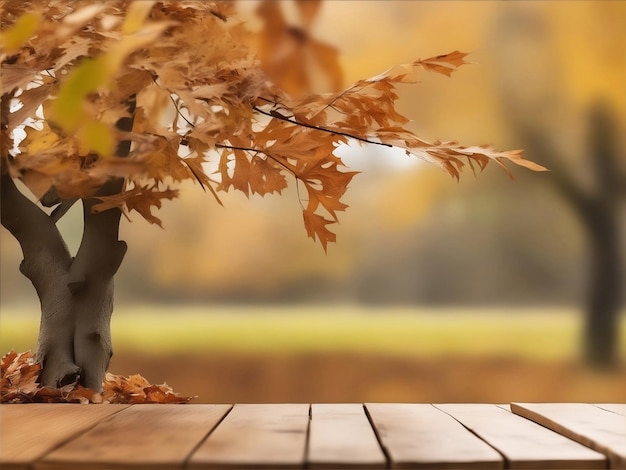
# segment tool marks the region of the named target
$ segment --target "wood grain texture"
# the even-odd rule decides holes
[[[514,414],[496,405],[480,404],[443,404],[434,406],[447,413],[488,443],[504,456],[507,461],[507,468],[516,469],[531,469],[535,468],[550,469],[605,469],[607,464],[605,456],[522,417]]]
[[[366,404],[366,409],[370,416],[382,444],[391,460],[392,468],[404,468],[461,469],[476,468],[484,469],[503,468],[503,459],[495,450],[478,438],[447,414],[431,405],[423,404]]]
[[[320,469],[359,468],[359,469],[386,468],[386,459],[362,404],[312,404],[311,409],[311,418],[307,461],[309,468]]]
[[[509,405],[449,404],[367,404],[288,404],[238,405],[232,408],[228,405],[82,405],[56,404],[0,405],[0,468],[11,470],[117,470],[130,469],[157,470],[189,468],[234,469],[328,469],[417,468],[494,468],[533,469],[626,468],[626,404],[515,404]]]
[[[214,468],[242,469],[257,468],[303,468],[305,460],[305,453],[309,420],[309,404],[237,404],[204,443],[196,449],[189,462],[189,468],[195,469]]]
[[[110,469],[168,469],[183,468],[187,459],[193,450],[209,433],[230,409],[231,405],[169,405],[165,404],[151,405],[135,405],[122,411],[46,456],[37,466],[37,470]]]
[[[96,425],[100,421],[123,410],[128,405],[108,405],[92,406],[73,404],[35,404],[15,405],[0,405],[0,466],[3,470],[16,469],[25,469],[44,455],[64,442]]]
[[[512,403],[511,408],[513,412],[536,422],[554,431],[602,453],[608,457],[611,468],[617,468],[626,469],[626,419],[621,415],[590,404],[564,403]]]

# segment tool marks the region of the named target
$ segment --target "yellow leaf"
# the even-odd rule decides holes
[[[0,41],[4,50],[4,52],[10,55],[17,53],[20,49],[35,33],[41,21],[40,15],[36,13],[27,13],[20,17],[11,28],[0,34]]]
[[[102,122],[94,121],[89,121],[81,128],[78,135],[80,142],[94,152],[95,152],[104,157],[112,156],[115,149],[115,141],[108,126]]]
[[[75,131],[85,119],[85,115],[83,102],[87,95],[97,90],[106,83],[111,72],[107,67],[107,62],[101,57],[97,59],[86,59],[71,72],[65,80],[59,91],[57,98],[54,102],[52,110],[53,117],[56,123],[68,131]]]
[[[122,63],[127,56],[136,50],[149,45],[155,41],[160,35],[171,23],[167,22],[149,24],[131,35],[125,36],[110,49],[108,53],[101,58],[106,61],[111,77],[121,67]]]
[[[126,16],[122,28],[122,34],[132,34],[136,32],[141,28],[155,3],[154,1],[136,1],[131,3],[127,11]]]
[[[28,154],[35,155],[41,151],[51,147],[58,142],[59,138],[57,134],[53,132],[48,123],[44,121],[43,124],[43,129],[39,130],[29,127],[26,128],[26,138],[20,143],[20,150],[25,149]]]

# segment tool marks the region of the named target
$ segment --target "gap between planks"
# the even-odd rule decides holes
[[[515,413],[538,423],[558,433],[608,456],[610,468],[626,469],[626,417],[617,411],[624,411],[624,405],[595,405],[584,403],[511,403],[511,410]]]
[[[192,451],[196,448],[197,444],[205,439],[230,409],[232,405],[198,405],[192,404],[180,405],[152,404],[130,406],[47,455],[35,465],[35,470],[122,469],[128,468],[163,469],[183,468]]]
[[[435,406],[448,414],[499,452],[505,459],[507,469],[528,469],[532,468],[551,469],[605,469],[607,464],[606,456],[590,449],[536,423],[512,413],[496,405],[482,404],[443,404]]]
[[[380,404],[312,404],[166,405],[1,405],[0,410],[0,465],[10,470],[32,468],[47,470],[148,468],[152,469],[189,468],[199,469],[288,468],[334,469],[417,468],[607,468],[605,457],[565,438],[561,434],[584,443],[609,456],[612,468],[625,468],[620,438],[626,443],[626,404],[513,404],[511,408],[518,411],[534,408],[535,414],[529,417],[511,413],[508,406],[469,404]],[[588,414],[585,426],[573,427],[558,419],[558,410],[578,411],[580,407]],[[617,442],[596,434],[610,422]],[[543,428],[546,419],[559,423],[558,434]],[[574,430],[588,441],[570,436]]]

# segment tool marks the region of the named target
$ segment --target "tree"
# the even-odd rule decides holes
[[[113,278],[124,257],[127,245],[117,237],[121,215],[135,211],[151,223],[161,224],[152,211],[177,195],[176,183],[193,179],[219,202],[218,192],[233,189],[252,194],[280,193],[291,181],[297,184],[307,236],[319,240],[325,250],[336,237],[329,228],[347,206],[341,200],[355,173],[343,170],[343,162],[333,153],[337,146],[351,142],[401,147],[411,154],[436,164],[456,178],[466,164],[481,170],[492,160],[504,167],[505,159],[536,171],[543,168],[523,159],[521,151],[500,152],[488,146],[463,147],[455,142],[426,142],[403,127],[409,121],[395,110],[397,84],[414,83],[417,71],[426,70],[449,75],[464,63],[465,54],[459,51],[395,67],[375,77],[358,82],[343,91],[309,94],[312,64],[321,69],[334,89],[342,82],[335,49],[311,37],[310,28],[321,2],[296,2],[302,26],[296,28],[285,21],[278,2],[262,1],[258,11],[266,26],[256,35],[234,19],[234,5],[227,2],[109,2],[84,6],[82,2],[56,0],[43,7],[32,1],[2,2],[2,93],[2,224],[19,240],[24,258],[19,270],[32,281],[41,302],[41,324],[36,357],[42,365],[41,384],[57,386],[78,380],[84,386],[99,390],[112,352],[109,324],[113,307]],[[72,258],[55,224],[76,200],[83,204],[84,232],[78,252]]]
[[[512,5],[503,10],[499,20],[500,39],[495,42],[499,58],[501,92],[506,106],[508,124],[532,158],[553,169],[544,179],[561,197],[577,218],[586,237],[588,266],[583,347],[584,358],[592,366],[604,368],[617,366],[619,358],[619,316],[624,300],[622,289],[625,281],[623,243],[623,212],[626,199],[626,164],[620,142],[619,104],[600,96],[592,98],[582,111],[579,124],[571,120],[575,114],[564,98],[564,84],[558,81],[562,75],[554,59],[558,54],[554,49],[546,23],[533,7]],[[605,73],[604,80],[608,83],[615,82],[615,88],[622,95],[623,73],[618,64],[611,63],[603,70],[593,71],[597,74]],[[588,14],[622,17],[625,10],[623,5],[598,4]],[[620,39],[608,35],[596,40],[598,50],[612,50]],[[574,128],[580,125],[585,129],[584,137],[573,146],[567,145],[574,134],[565,130],[568,126]],[[560,131],[553,129],[546,121],[545,115],[563,127]],[[567,124],[552,114],[559,112],[570,120]],[[538,80],[540,70],[552,78]]]

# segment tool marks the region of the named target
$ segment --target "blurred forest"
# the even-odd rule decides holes
[[[307,238],[302,226],[297,193],[261,198],[230,194],[222,196],[223,208],[197,186],[183,187],[179,201],[165,205],[160,214],[165,230],[161,230],[135,217],[132,222],[123,221],[121,237],[130,247],[116,280],[117,303],[192,302],[281,303],[445,304],[523,306],[584,305],[592,261],[588,246],[590,233],[581,217],[554,183],[555,172],[567,174],[586,195],[605,185],[594,177],[594,153],[590,149],[590,112],[601,103],[607,125],[613,128],[610,147],[622,176],[626,165],[626,33],[626,2],[601,1],[489,2],[326,2],[316,23],[316,35],[339,47],[346,83],[377,74],[393,65],[456,50],[471,52],[469,64],[449,78],[423,74],[421,85],[402,89],[403,112],[412,119],[415,132],[428,139],[457,140],[466,145],[492,143],[500,149],[525,148],[527,157],[554,169],[551,173],[534,173],[515,167],[513,181],[493,165],[476,177],[468,170],[459,183],[436,169],[395,152],[357,145],[340,150],[351,168],[364,172],[354,179],[346,201],[351,205],[338,228],[338,242],[326,253]],[[5,230],[1,232],[0,296],[3,307],[37,300],[31,286],[17,270],[21,257],[18,245]],[[612,202],[617,234],[616,266],[623,272],[626,237],[625,183],[622,179]],[[61,220],[62,229],[74,250],[79,242],[80,212]],[[529,140],[530,131],[540,133],[551,152]],[[241,7],[253,23],[254,2],[241,2]],[[626,291],[626,281],[618,276],[618,292]]]

